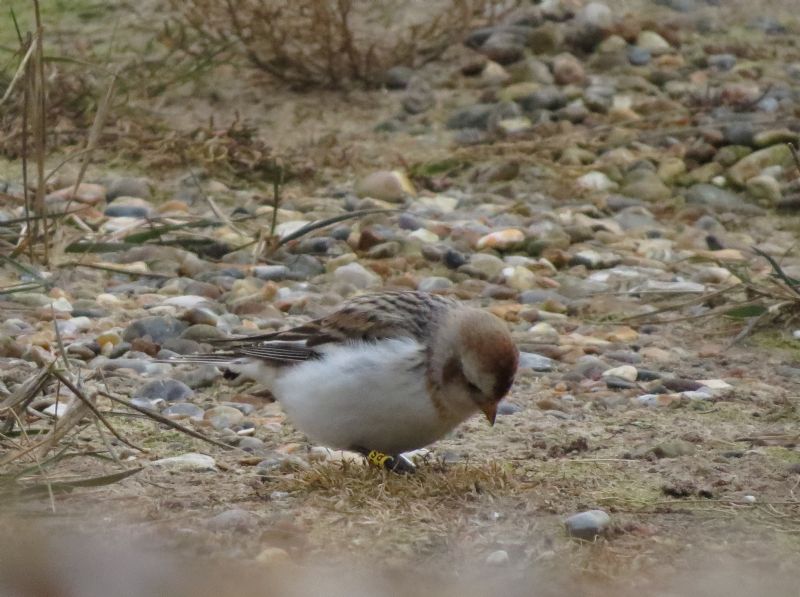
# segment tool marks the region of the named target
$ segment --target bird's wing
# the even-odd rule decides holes
[[[296,360],[311,358],[316,354],[311,348],[327,344],[359,340],[368,341],[389,338],[409,337],[423,341],[428,335],[428,330],[440,310],[456,304],[450,298],[413,291],[388,291],[379,293],[363,295],[345,302],[340,309],[331,314],[290,329],[249,337],[218,341],[236,351],[252,352],[251,356],[267,355],[273,346],[280,348],[275,355],[294,356]]]

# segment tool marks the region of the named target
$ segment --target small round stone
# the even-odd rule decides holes
[[[592,540],[596,537],[606,532],[611,522],[610,516],[604,510],[589,510],[572,515],[565,520],[565,526],[568,534],[573,537],[584,540]]]
[[[162,414],[173,419],[183,419],[187,418],[193,421],[202,421],[204,418],[204,413],[203,409],[196,405],[188,402],[180,402],[167,406],[162,412]]]
[[[182,382],[174,379],[162,379],[149,382],[138,388],[132,397],[151,400],[163,400],[170,403],[181,402],[185,401],[192,397],[194,393],[192,389]]]
[[[204,419],[208,421],[216,430],[228,429],[240,423],[244,420],[244,415],[240,410],[229,406],[215,406],[205,412]]]
[[[358,263],[353,262],[342,266],[336,269],[334,273],[334,279],[339,282],[350,284],[359,289],[371,288],[380,285],[381,281],[379,276]]]
[[[257,522],[257,517],[251,512],[240,509],[232,509],[221,512],[206,521],[206,526],[213,531],[247,531],[252,530]]]
[[[486,563],[493,566],[501,566],[507,564],[509,561],[509,554],[504,550],[496,550],[488,555],[486,558]]]

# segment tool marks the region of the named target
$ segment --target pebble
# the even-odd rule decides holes
[[[411,80],[415,73],[414,70],[406,66],[396,66],[387,70],[384,77],[387,88],[395,90],[405,88]]]
[[[793,166],[793,160],[791,151],[787,145],[774,145],[754,152],[744,157],[728,169],[728,177],[736,186],[744,187],[748,180],[762,173],[764,169],[776,165],[788,168]]]
[[[122,196],[118,198],[112,203],[107,206],[103,212],[105,216],[114,218],[117,217],[146,218],[155,214],[155,210],[149,201],[135,197]]]
[[[489,248],[500,250],[508,249],[523,242],[525,239],[524,233],[520,230],[516,229],[505,229],[507,230],[496,231],[483,236],[477,241],[476,246],[478,250]]]
[[[151,381],[141,386],[134,392],[133,397],[152,401],[161,400],[170,403],[183,402],[189,399],[194,395],[194,391],[184,383],[174,379],[160,379]]]
[[[262,451],[264,449],[265,445],[264,441],[258,438],[254,437],[246,437],[242,437],[238,444],[239,448],[245,451],[255,453]]]
[[[627,57],[630,63],[635,66],[644,66],[650,63],[652,59],[652,54],[650,50],[636,45],[632,45],[627,50]]]
[[[610,179],[605,173],[597,171],[592,171],[578,178],[576,181],[577,186],[581,189],[591,191],[607,191],[616,190],[619,185]]]
[[[580,85],[585,82],[586,76],[583,66],[579,60],[571,54],[567,53],[563,53],[554,57],[552,64],[553,73],[556,83],[563,85]]]
[[[722,188],[712,184],[700,183],[702,184],[695,184],[686,191],[686,201],[691,204],[704,205],[720,211],[740,211],[744,209],[746,205],[743,199],[736,193],[730,190]]]
[[[486,558],[486,563],[491,566],[502,566],[508,564],[510,560],[509,555],[505,550],[497,550],[490,553]]]
[[[416,289],[421,291],[430,292],[445,290],[454,286],[453,282],[447,278],[435,276],[432,276],[421,279]]]
[[[522,266],[518,266],[513,268],[509,268],[511,271],[509,273],[505,274],[506,284],[512,288],[519,291],[529,290],[535,286],[537,281],[536,275],[528,268]]]
[[[645,30],[640,32],[636,40],[636,46],[644,50],[646,50],[656,55],[669,51],[672,49],[671,45],[660,35],[653,31]]]
[[[210,423],[216,430],[229,429],[243,422],[245,417],[243,413],[238,409],[233,407],[220,405],[211,408],[205,412],[204,419]]]
[[[622,365],[622,366],[606,369],[602,374],[603,379],[616,378],[630,382],[636,381],[638,377],[638,372],[636,368],[630,365]]]
[[[597,537],[604,534],[608,529],[611,522],[611,517],[605,511],[596,509],[580,512],[569,516],[564,522],[568,534],[575,538],[588,541],[592,541]]]
[[[361,180],[356,186],[356,192],[361,197],[369,197],[390,202],[402,202],[406,197],[416,195],[416,191],[405,173],[398,170],[392,171],[379,171],[371,173]]]
[[[552,371],[555,366],[555,362],[553,359],[535,353],[520,351],[519,363],[519,367],[523,369],[530,369],[534,371],[545,372]]]
[[[256,556],[255,560],[260,564],[269,567],[277,566],[284,568],[291,563],[291,558],[288,552],[280,548],[274,547],[266,547]]]
[[[464,107],[457,110],[451,115],[447,121],[446,125],[448,129],[478,129],[485,130],[488,126],[489,118],[494,108],[494,104],[476,104],[476,105]]]
[[[223,531],[229,531],[246,532],[252,530],[256,526],[258,519],[254,513],[244,510],[236,508],[224,511],[210,518],[206,521],[206,525],[210,530],[218,532]]]
[[[205,413],[202,408],[194,404],[187,402],[178,402],[168,406],[161,411],[163,415],[173,419],[183,419],[187,418],[198,422],[204,420]]]
[[[359,289],[364,289],[378,287],[381,283],[381,278],[376,274],[358,263],[353,262],[338,268],[334,271],[334,279],[338,282],[349,284]]]
[[[749,195],[757,200],[761,200],[769,206],[773,206],[781,200],[782,194],[780,184],[774,177],[765,174],[761,174],[748,179],[746,183],[746,189]]]
[[[268,476],[277,472],[290,473],[309,468],[308,462],[296,455],[274,452],[256,465],[256,473],[263,476]]]
[[[467,266],[472,270],[481,274],[486,278],[493,278],[501,273],[505,267],[503,260],[493,255],[480,253],[471,256]]]
[[[130,197],[144,199],[148,199],[151,194],[151,184],[148,179],[140,177],[123,177],[115,179],[109,184],[106,196],[107,201],[111,202],[123,197]]]
[[[155,343],[163,343],[165,340],[178,337],[188,326],[185,322],[179,320],[173,317],[152,316],[143,318],[132,323],[126,328],[122,336],[124,341],[131,342],[140,338],[146,338]]]
[[[216,461],[210,456],[197,453],[186,453],[181,455],[159,459],[152,462],[152,465],[170,470],[184,472],[208,472],[217,470]]]

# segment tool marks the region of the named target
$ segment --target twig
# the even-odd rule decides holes
[[[82,401],[113,435],[120,441],[131,448],[141,452],[146,452],[146,450],[135,445],[122,437],[93,403],[90,399],[86,397],[80,389],[70,380],[58,370],[54,368],[52,374],[68,387],[78,399]]]
[[[55,513],[56,509],[54,495],[48,476],[46,473],[38,456],[34,452],[33,456],[36,466],[43,478],[47,488],[52,512]],[[12,411],[12,415],[14,416],[24,438],[30,443],[30,439],[24,426],[20,420],[16,412]]]
[[[87,145],[84,151],[84,158],[73,188],[73,191],[67,203],[66,210],[68,210],[72,200],[77,194],[80,185],[90,162],[92,153],[96,147],[110,110],[111,103],[114,95],[117,78],[117,73],[112,73],[110,82],[105,95],[98,108],[88,136]]]
[[[146,408],[138,406],[125,399],[103,391],[98,391],[98,394],[102,395],[131,409],[139,412],[154,420],[195,438],[225,449],[232,449],[235,447],[228,444],[214,440],[196,431],[182,425],[156,412]]]
[[[31,41],[29,47],[18,67],[2,98],[0,98],[0,105],[2,105],[10,96],[16,84],[26,72],[28,62],[34,53],[38,32]]]

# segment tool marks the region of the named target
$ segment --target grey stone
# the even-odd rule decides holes
[[[574,514],[567,518],[564,523],[568,534],[573,537],[578,539],[590,541],[603,534],[607,531],[611,521],[610,517],[604,510],[590,510]]]
[[[143,318],[132,323],[126,328],[123,334],[123,340],[130,342],[136,339],[149,337],[154,342],[159,344],[170,338],[177,338],[188,326],[186,323],[173,317],[163,316],[152,316]]]
[[[306,280],[324,273],[324,266],[319,259],[311,255],[296,255],[287,258],[284,263],[289,269],[291,279]]]
[[[414,78],[408,86],[407,90],[402,99],[401,104],[404,110],[408,113],[413,115],[420,114],[434,107],[436,103],[435,93],[429,83],[420,78]]]
[[[134,392],[133,397],[154,400],[163,400],[167,402],[182,402],[187,400],[194,395],[193,390],[185,384],[175,379],[160,379],[151,381],[140,387]]]
[[[242,437],[238,445],[239,448],[245,451],[253,453],[259,452],[264,449],[265,444],[263,440],[255,437]]]
[[[726,53],[724,54],[713,54],[708,57],[708,63],[710,67],[720,71],[727,71],[731,70],[735,67],[737,60],[735,55]]]
[[[518,61],[523,58],[525,49],[524,41],[520,41],[519,36],[515,35],[512,31],[504,30],[500,30],[492,33],[486,41],[480,46],[479,51],[493,61],[502,65],[507,65]]]
[[[524,369],[529,369],[542,372],[553,371],[555,364],[554,360],[548,357],[534,353],[521,351],[519,361],[519,368]]]
[[[219,513],[206,521],[206,526],[213,531],[248,531],[254,528],[258,520],[257,516],[251,512],[236,508]]]
[[[569,100],[568,96],[559,88],[552,86],[548,86],[522,97],[516,101],[526,112],[533,112],[537,110],[557,110],[566,106]]]
[[[755,132],[752,124],[748,122],[741,122],[728,125],[723,131],[724,137],[727,144],[729,145],[752,146]]]
[[[162,412],[162,414],[171,418],[178,419],[188,418],[190,420],[199,422],[204,419],[204,413],[203,409],[193,403],[185,402],[180,402],[167,406]]]
[[[687,203],[691,204],[704,205],[720,211],[736,211],[741,210],[747,206],[745,202],[737,193],[724,189],[712,184],[700,183],[692,186],[686,191],[685,196]]]
[[[453,112],[447,120],[446,125],[448,129],[473,129],[484,130],[488,127],[489,118],[495,106],[494,104],[475,104],[475,105],[463,107]]]
[[[215,326],[207,324],[195,324],[184,330],[181,334],[181,339],[190,340],[197,342],[205,342],[211,340],[219,340],[224,339],[227,337],[225,333]]]
[[[384,78],[387,88],[392,89],[405,89],[411,80],[415,72],[413,69],[403,65],[393,67],[386,71]]]
[[[418,290],[427,292],[431,292],[439,290],[444,290],[453,287],[453,282],[446,278],[438,276],[429,276],[419,281]]]
[[[603,372],[610,368],[608,364],[596,357],[590,355],[586,355],[579,358],[571,371],[565,375],[565,379],[579,381],[585,379],[597,380],[601,378]]]
[[[178,456],[170,457],[157,460],[152,462],[152,466],[160,467],[171,470],[180,471],[208,472],[217,470],[215,460],[210,456],[197,453],[187,453]]]
[[[151,204],[146,200],[134,197],[124,196],[118,199],[106,207],[103,214],[108,217],[119,217],[146,218],[155,214],[155,210]]]
[[[635,66],[643,66],[648,64],[652,58],[651,52],[649,50],[633,45],[628,48],[627,53],[628,61]]]
[[[135,197],[145,199],[149,198],[151,194],[151,185],[148,179],[140,177],[122,177],[112,181],[108,187],[106,196],[108,203],[122,196]]]

